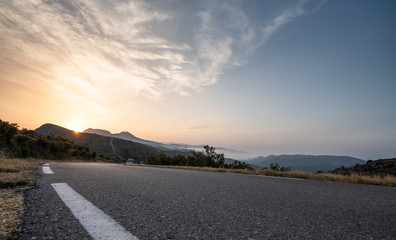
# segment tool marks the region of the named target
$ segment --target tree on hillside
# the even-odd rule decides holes
[[[215,152],[215,148],[208,145],[204,145],[204,151],[198,152],[194,150],[191,152],[192,156],[193,157],[189,160],[192,161],[191,165],[195,166],[199,166],[204,167],[202,166],[214,167],[218,168],[219,167],[224,167],[225,157],[224,159],[224,154],[219,154]]]
[[[225,161],[224,154],[219,154],[215,152],[215,148],[211,146],[207,145],[204,146],[204,150],[206,154],[206,156],[210,159],[209,161],[214,163],[216,165],[213,167],[223,167]]]
[[[18,125],[15,123],[11,123],[4,121],[0,120],[0,142],[4,142],[6,145],[10,145],[11,140],[18,132]]]

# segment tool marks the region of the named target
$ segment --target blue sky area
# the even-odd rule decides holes
[[[394,0],[298,1],[259,0],[255,1],[77,1],[36,1],[0,1],[0,118],[33,129],[48,122],[77,130],[88,128],[102,128],[113,132],[128,131],[139,137],[156,141],[211,145],[246,151],[242,154],[228,156],[243,159],[260,155],[281,154],[316,154],[347,155],[364,159],[374,159],[396,157],[396,7]]]

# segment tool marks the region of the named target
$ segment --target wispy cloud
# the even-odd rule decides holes
[[[201,125],[197,126],[193,126],[188,129],[192,130],[197,130],[210,128],[210,126],[208,125]]]
[[[284,25],[294,19],[303,15],[312,13],[320,9],[322,5],[327,1],[325,0],[319,0],[315,1],[307,0],[299,0],[295,5],[290,7],[270,21],[266,25],[261,28],[260,32],[261,38],[259,42],[259,45],[263,44],[266,41],[277,31]]]
[[[64,95],[77,95],[105,109],[109,102],[134,98],[139,95],[157,98],[173,92],[185,95],[216,83],[225,69],[241,65],[246,61],[246,53],[255,49],[261,45],[285,24],[297,17],[317,10],[323,2],[312,5],[312,1],[301,1],[262,25],[252,24],[239,3],[230,1],[212,1],[202,2],[200,7],[189,12],[161,8],[159,3],[142,1],[68,1],[17,0],[0,2],[0,60],[2,80],[26,85],[30,75]],[[25,77],[11,76],[13,72],[25,72]],[[186,26],[180,26],[181,21]]]

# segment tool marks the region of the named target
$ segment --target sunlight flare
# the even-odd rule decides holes
[[[83,125],[80,121],[74,121],[72,122],[71,122],[67,124],[67,128],[77,133],[83,132],[85,129]]]

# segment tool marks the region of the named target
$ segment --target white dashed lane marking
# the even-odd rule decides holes
[[[53,183],[52,186],[58,194],[62,200],[71,211],[73,214],[92,237],[93,239],[98,240],[110,239],[125,240],[137,240],[139,239],[127,231],[113,219],[91,203],[73,189],[66,183]]]
[[[49,166],[43,166],[42,169],[43,173],[46,174],[54,174],[54,173],[50,168]]]

